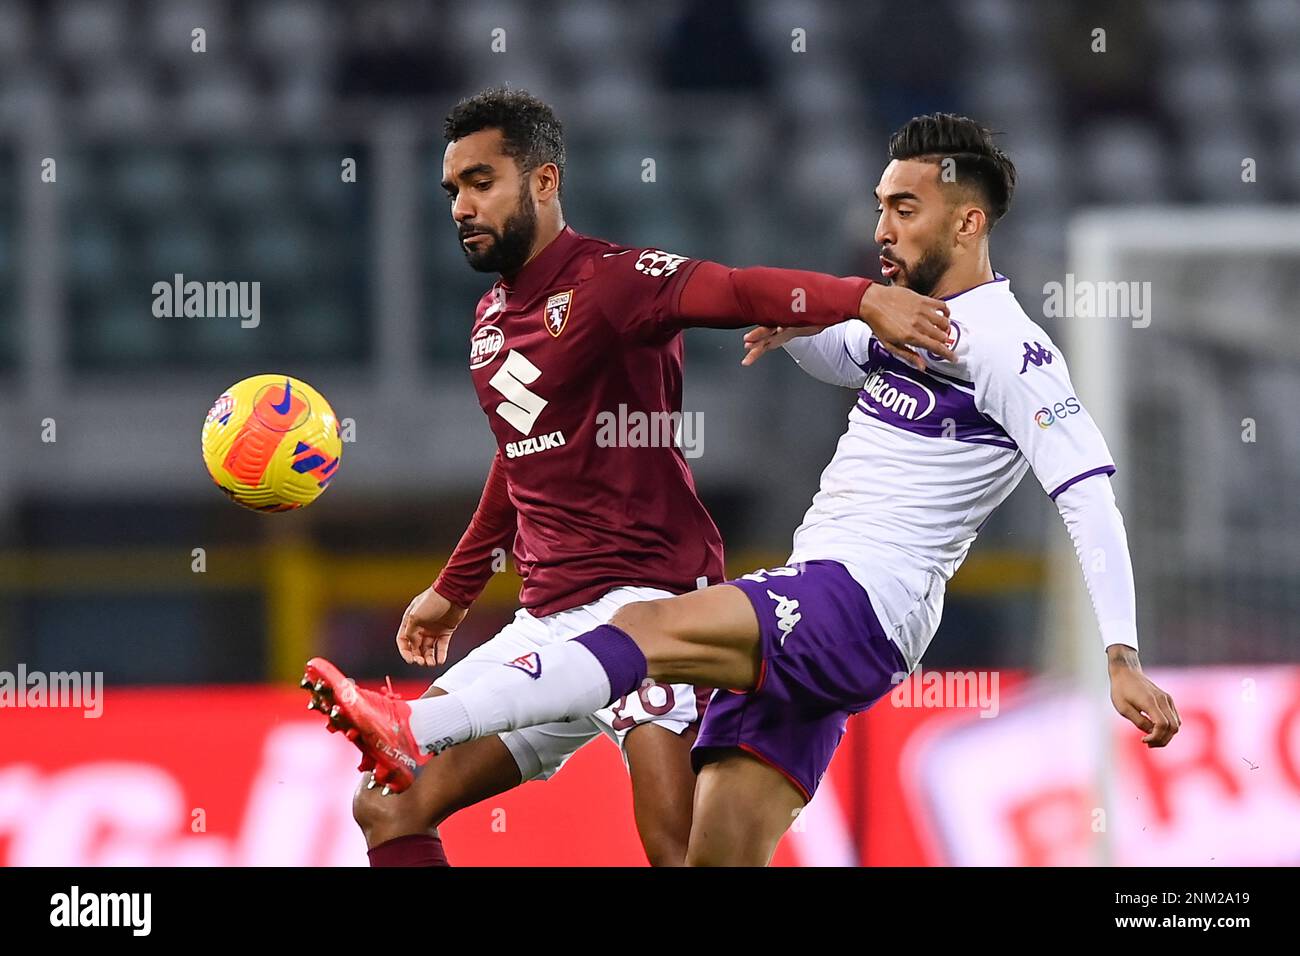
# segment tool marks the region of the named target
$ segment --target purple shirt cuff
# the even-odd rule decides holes
[[[1079,482],[1087,478],[1097,475],[1110,475],[1116,472],[1115,466],[1111,465],[1101,466],[1075,476],[1060,485],[1049,493],[1049,497],[1054,500],[1057,496],[1070,487]]]

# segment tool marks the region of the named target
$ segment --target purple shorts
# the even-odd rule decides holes
[[[848,715],[865,709],[892,690],[909,670],[903,657],[878,620],[865,591],[839,562],[819,560],[754,573],[726,583],[745,591],[759,620],[762,661],[758,685],[752,692],[716,691],[707,708],[691,755],[697,770],[721,749],[742,749],[781,771],[809,800],[816,790],[845,731]]]

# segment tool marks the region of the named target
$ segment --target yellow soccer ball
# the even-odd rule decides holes
[[[319,392],[301,380],[282,374],[265,374],[241,380],[220,395],[209,411],[202,432],[203,458],[210,476],[220,489],[242,506],[264,513],[298,509],[316,500],[338,471],[342,445],[337,419],[330,405]]]

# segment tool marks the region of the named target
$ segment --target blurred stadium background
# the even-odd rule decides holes
[[[1300,401],[1293,313],[1300,276],[1300,7],[1292,0],[1128,2],[607,2],[123,2],[0,2],[0,671],[103,671],[108,688],[100,720],[62,711],[0,710],[0,860],[10,863],[364,863],[363,846],[349,819],[352,753],[309,721],[291,684],[310,653],[326,653],[362,675],[420,686],[427,676],[399,662],[391,639],[404,604],[431,581],[470,517],[493,448],[464,369],[472,305],[490,281],[464,265],[439,187],[442,117],[458,97],[501,82],[528,88],[554,104],[568,131],[565,215],[579,231],[738,265],[764,264],[873,275],[874,187],[890,130],[917,112],[962,111],[1000,129],[1021,176],[1011,213],[993,236],[994,265],[1070,357],[1080,393],[1107,418],[1138,577],[1143,658],[1177,698],[1185,727],[1168,752],[1145,753],[1094,682],[1101,657],[1060,520],[1031,477],[991,522],[955,582],[925,669],[986,671],[1002,678],[998,720],[969,709],[878,708],[855,721],[826,789],[780,851],[782,864],[1297,863],[1300,859],[1300,434],[1291,418]],[[688,333],[686,409],[704,413],[704,455],[691,463],[738,571],[781,563],[853,398],[808,379],[780,355],[742,371],[739,334]],[[317,386],[356,430],[330,491],[306,512],[268,517],[238,511],[210,484],[199,457],[198,434],[210,402],[234,380],[265,371],[287,371]],[[467,812],[445,829],[453,863],[639,863],[625,780],[612,746],[594,743],[556,778]],[[179,272],[188,279],[261,282],[263,320],[154,318],[151,287]],[[1150,281],[1151,322],[1046,315],[1047,287],[1068,279]],[[502,573],[470,615],[454,647],[462,655],[512,614],[518,579]],[[792,30],[806,31],[806,52],[792,52]],[[191,50],[194,28],[206,30],[206,52]]]

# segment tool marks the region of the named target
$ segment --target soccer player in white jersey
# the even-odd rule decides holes
[[[1075,542],[1108,659],[1112,703],[1153,748],[1167,745],[1181,723],[1172,698],[1144,676],[1138,658],[1133,577],[1124,530],[1108,478],[1115,468],[1106,444],[1071,383],[1064,358],[1046,333],[1027,317],[989,257],[989,231],[1010,205],[1015,168],[984,127],[967,118],[940,114],[913,118],[890,139],[890,161],[876,190],[880,215],[876,236],[885,280],[949,302],[953,361],[883,345],[861,323],[847,322],[819,331],[758,329],[748,334],[746,364],[781,344],[810,375],[860,390],[858,403],[801,527],[788,564],[678,597],[627,604],[605,625],[485,674],[475,682],[443,697],[404,702],[357,689],[325,661],[312,661],[307,673],[339,707],[338,718],[362,729],[355,742],[377,761],[417,762],[463,741],[597,710],[649,680],[720,687],[708,705],[692,756],[699,773],[687,858],[691,864],[765,865],[797,811],[811,798],[844,731],[848,716],[870,706],[917,666],[939,623],[945,585],[963,560],[984,521],[1030,470],[1054,502]]]

